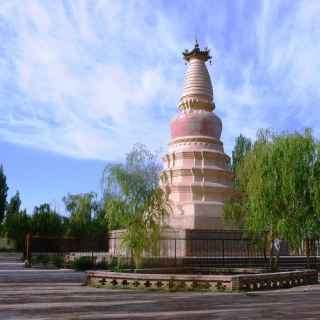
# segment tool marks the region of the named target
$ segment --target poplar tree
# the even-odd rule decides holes
[[[0,224],[1,224],[4,218],[7,204],[7,196],[8,188],[5,174],[4,173],[3,167],[1,164],[0,169]]]

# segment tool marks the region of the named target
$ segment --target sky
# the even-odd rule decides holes
[[[254,139],[258,128],[268,128],[278,132],[301,130],[310,126],[318,139],[320,118],[320,0],[283,0],[177,1],[32,0],[7,0],[0,0],[0,160],[7,176],[11,196],[19,189],[24,206],[31,212],[34,206],[44,202],[52,204],[59,210],[63,210],[62,197],[69,193],[99,192],[102,170],[107,163],[121,161],[136,142],[145,144],[149,149],[165,153],[169,139],[169,121],[176,113],[186,67],[180,53],[185,49],[192,49],[196,37],[202,47],[210,47],[214,63],[208,67],[213,82],[216,110],[223,123],[222,140],[227,154],[231,153],[235,138],[241,133]]]

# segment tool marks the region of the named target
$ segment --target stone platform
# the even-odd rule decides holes
[[[131,273],[121,272],[99,271],[91,271],[87,272],[86,284],[100,287],[127,288],[136,289],[140,288],[147,289],[170,290],[170,289],[185,290],[203,290],[214,291],[218,290],[243,291],[275,289],[289,288],[297,286],[314,284],[318,283],[318,272],[315,270],[300,270],[298,271],[293,271],[270,273],[223,275],[182,274],[163,273],[159,274],[149,273]]]

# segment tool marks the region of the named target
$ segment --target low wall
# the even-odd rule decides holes
[[[288,288],[301,285],[315,284],[318,283],[318,272],[315,270],[301,270],[297,271],[292,271],[272,273],[250,274],[223,275],[167,274],[162,274],[128,273],[104,271],[91,271],[87,272],[86,284],[96,286],[106,286],[116,288],[139,288],[160,289],[171,290],[169,289],[186,290],[223,290],[244,291]]]

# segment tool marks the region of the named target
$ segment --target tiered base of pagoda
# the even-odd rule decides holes
[[[213,201],[193,201],[189,203],[184,203],[180,205],[173,208],[173,214],[170,215],[168,219],[168,225],[174,229],[193,230],[209,230],[212,232],[219,230],[230,229],[230,227],[226,227],[224,224],[222,216],[223,216],[223,204]]]

